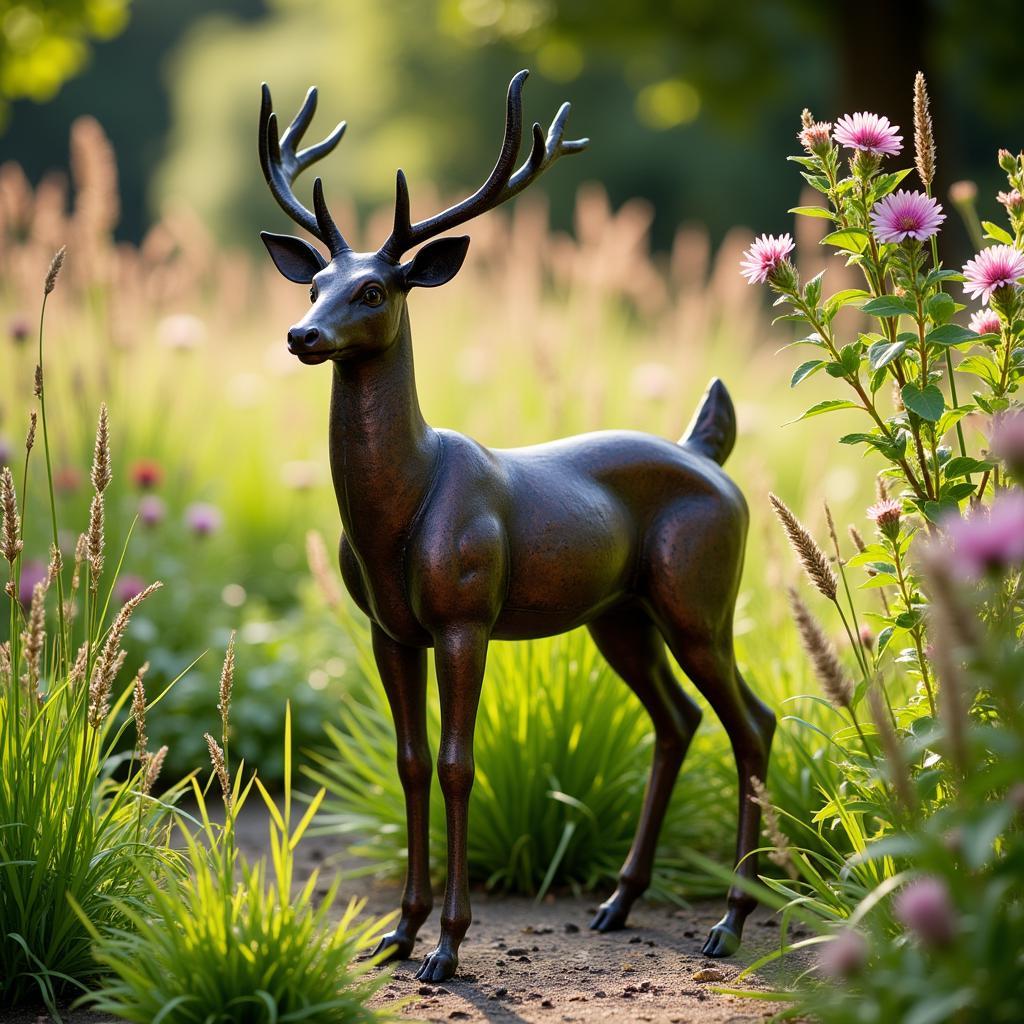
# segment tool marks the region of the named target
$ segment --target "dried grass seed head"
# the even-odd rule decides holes
[[[838,579],[827,558],[807,529],[802,525],[784,502],[776,494],[769,492],[769,499],[786,533],[792,547],[800,560],[809,579],[819,592],[831,601],[835,601],[838,587]]]

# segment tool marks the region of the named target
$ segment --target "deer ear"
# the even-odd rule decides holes
[[[448,237],[431,242],[420,249],[412,260],[402,268],[406,287],[436,287],[447,283],[458,273],[466,256],[470,240],[469,236]]]
[[[275,234],[263,231],[260,236],[280,273],[289,280],[296,283],[310,283],[315,275],[327,265],[327,261],[315,248],[300,238]]]

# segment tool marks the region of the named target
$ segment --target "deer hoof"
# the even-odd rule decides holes
[[[629,910],[628,906],[624,906],[617,894],[601,905],[589,928],[602,932],[608,932],[623,929],[626,925]]]
[[[416,939],[397,931],[393,931],[384,935],[374,950],[372,956],[376,957],[384,954],[381,959],[382,963],[396,960],[407,959],[411,954]]]
[[[712,928],[708,938],[702,949],[703,955],[715,958],[727,957],[736,952],[740,944],[740,935],[726,917]]]
[[[426,956],[416,974],[416,979],[428,982],[439,982],[447,980],[453,977],[458,965],[458,956],[453,952],[439,947]]]

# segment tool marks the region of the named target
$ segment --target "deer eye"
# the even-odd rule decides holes
[[[374,307],[379,306],[384,300],[384,292],[378,285],[371,285],[364,289],[362,296],[363,301],[368,305]]]

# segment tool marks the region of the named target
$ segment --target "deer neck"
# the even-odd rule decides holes
[[[381,539],[405,532],[427,493],[437,464],[441,442],[436,432],[423,420],[416,388],[408,311],[403,311],[398,338],[387,350],[373,357],[346,363],[335,363],[330,412],[330,460],[334,485],[345,533],[357,550],[378,545]]]

